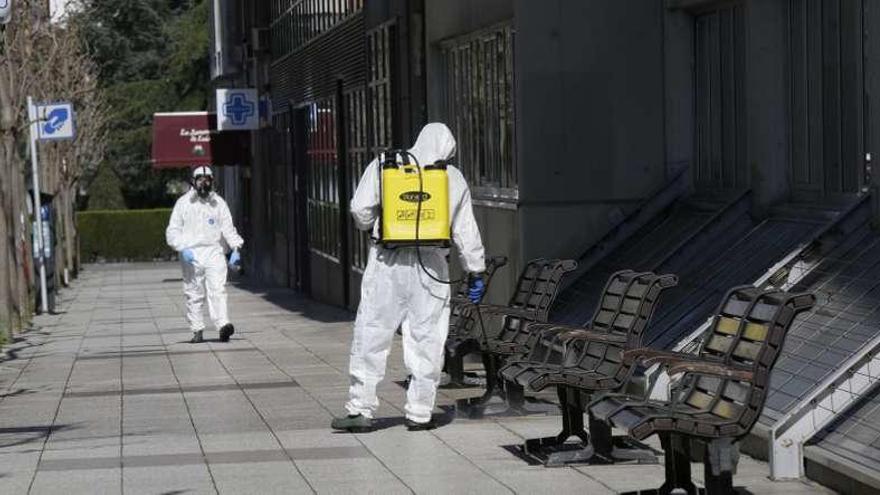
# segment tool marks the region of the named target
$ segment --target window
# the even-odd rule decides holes
[[[363,9],[364,0],[272,0],[271,11],[271,30],[273,54],[276,60],[305,45],[315,37],[353,16]]]
[[[268,219],[276,239],[286,238],[287,234],[288,217],[287,190],[287,174],[290,167],[290,159],[291,155],[289,138],[290,120],[290,112],[285,112],[274,115],[274,125],[272,129],[261,131],[265,154],[270,160],[263,162],[269,164],[267,179],[267,183],[269,195],[268,208]]]
[[[369,72],[368,87],[370,100],[371,124],[371,144],[375,153],[392,145],[393,120],[392,115],[392,61],[394,45],[393,40],[395,33],[393,24],[387,24],[368,32],[368,40]]]
[[[309,105],[309,116],[307,150],[308,162],[308,181],[307,202],[309,233],[309,246],[311,250],[337,261],[341,259],[341,241],[339,233],[340,210],[338,184],[338,168],[337,145],[335,129],[336,111],[333,97]]]
[[[349,198],[353,197],[354,192],[366,166],[372,159],[368,143],[368,130],[367,103],[366,92],[363,87],[344,94],[345,113],[347,121],[346,140],[347,161],[349,169],[349,177],[348,192]],[[365,270],[369,247],[369,233],[357,229],[353,222],[349,222],[349,227],[351,243],[351,262],[352,268],[361,271]]]
[[[517,176],[515,146],[513,90],[513,32],[509,23],[445,41],[441,45],[445,72],[446,116],[457,139],[458,149],[455,162],[471,184],[475,198],[516,200],[517,196]]]
[[[358,88],[345,94],[345,108],[347,121],[346,140],[350,182],[348,194],[352,197],[365,168],[378,152],[392,146],[393,118],[391,93],[393,40],[395,35],[394,23],[387,23],[372,30],[367,34],[369,65],[368,82],[366,88]],[[350,235],[352,242],[352,268],[360,272],[365,268],[370,244],[369,233],[358,230],[351,224]]]

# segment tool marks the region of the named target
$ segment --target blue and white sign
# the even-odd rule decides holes
[[[256,89],[217,89],[217,127],[219,131],[230,130],[254,130],[259,128],[259,101]]]
[[[56,103],[45,103],[36,105],[37,129],[38,127],[37,140],[56,140],[73,139],[75,136],[74,113],[72,104],[68,102],[58,102]]]
[[[0,24],[4,24],[8,23],[11,17],[11,0],[0,0]]]

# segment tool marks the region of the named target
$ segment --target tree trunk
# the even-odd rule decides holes
[[[11,249],[14,261],[13,267],[16,272],[14,276],[15,299],[17,315],[16,330],[20,330],[26,326],[30,318],[28,299],[28,284],[24,269],[25,265],[22,249],[26,230],[25,220],[23,215],[26,198],[23,173],[23,165],[16,155],[13,159],[14,180],[12,184],[13,189],[11,215],[13,238]]]
[[[64,242],[63,241],[63,234],[62,224],[59,220],[63,207],[61,196],[56,194],[53,201],[54,208],[53,209],[53,233],[55,240],[53,247],[54,261],[55,285],[56,291],[64,284],[64,263],[65,257],[63,251]]]
[[[0,325],[4,336],[10,341],[13,335],[13,327],[15,308],[12,280],[15,276],[14,265],[11,261],[10,252],[14,230],[10,224],[12,204],[12,183],[15,179],[12,169],[13,156],[15,152],[14,138],[11,132],[4,132],[0,127],[0,182],[0,224]]]
[[[77,209],[77,197],[79,184],[75,179],[71,184],[68,190],[69,198],[69,214],[68,218],[70,250],[69,254],[70,258],[71,274],[74,279],[78,277],[79,269],[79,253],[78,230],[76,219]]]
[[[67,185],[65,180],[65,184],[62,187],[62,196],[64,204],[64,215],[62,220],[64,228],[65,254],[65,263],[70,273],[70,277],[75,277],[76,269],[74,261],[75,257],[75,227],[73,219],[74,212],[73,195],[73,185]]]
[[[0,194],[0,205],[3,209],[3,213],[0,216],[0,332],[2,332],[2,336],[8,340],[12,339],[12,318],[13,308],[9,282],[11,277],[10,267],[6,253],[6,249],[9,230],[5,205],[6,201],[6,195],[4,190]],[[5,173],[6,163],[0,163],[0,173]],[[6,189],[5,180],[2,189]]]

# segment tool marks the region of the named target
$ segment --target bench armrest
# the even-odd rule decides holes
[[[607,333],[584,328],[574,329],[563,332],[557,335],[559,338],[569,340],[583,340],[608,343],[621,344],[627,343],[628,339],[627,337],[623,335]]]
[[[571,331],[583,328],[553,323],[533,322],[527,323],[527,330],[532,334],[537,336],[541,339],[553,339]]]
[[[628,340],[626,336],[593,330],[588,327],[580,327],[548,323],[529,323],[527,326],[528,331],[534,335],[538,335],[540,339],[562,339],[566,340],[577,339],[590,340],[599,342],[603,342],[625,344]]]
[[[521,308],[515,308],[501,305],[481,304],[475,304],[468,301],[464,306],[471,306],[483,315],[495,315],[522,318],[532,320],[537,320],[538,316],[538,311]]]
[[[751,382],[753,379],[753,373],[750,369],[705,361],[699,361],[697,362],[683,362],[672,365],[668,368],[668,374],[673,375],[679,373],[690,373],[710,375],[722,378]]]
[[[691,354],[661,350],[643,347],[624,351],[623,358],[625,362],[639,362],[645,366],[651,366],[655,364],[674,365],[681,362],[686,362],[701,361],[698,356]]]

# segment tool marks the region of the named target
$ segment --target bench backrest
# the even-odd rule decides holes
[[[519,277],[515,291],[511,298],[508,307],[533,311],[535,315],[534,319],[527,319],[516,317],[506,317],[498,338],[502,340],[514,339],[524,328],[526,324],[534,321],[546,322],[552,305],[557,295],[562,278],[567,273],[576,269],[577,261],[564,259],[536,259],[529,262]]]
[[[579,369],[594,370],[607,377],[608,383],[602,386],[612,386],[611,382],[624,383],[629,379],[634,364],[623,361],[623,351],[640,347],[643,334],[647,327],[655,310],[662,291],[677,285],[678,279],[675,275],[669,274],[658,275],[652,272],[635,272],[627,270],[614,273],[605,285],[600,302],[588,328],[624,338],[625,344],[617,345],[585,339],[572,341],[569,353],[578,356],[575,364]]]
[[[676,276],[671,274],[659,275],[652,272],[637,273],[629,270],[613,273],[605,285],[600,302],[590,322],[590,329],[626,337],[631,347],[640,345],[642,335],[652,315],[661,290],[677,285],[678,280]]]
[[[704,337],[699,354],[707,362],[718,362],[752,372],[752,382],[721,378],[705,374],[688,373],[677,386],[672,396],[673,404],[697,409],[714,423],[726,423],[722,426],[695,423],[696,433],[705,436],[742,436],[750,430],[761,413],[768,391],[771,370],[779,355],[787,332],[798,312],[810,309],[816,300],[812,294],[795,294],[774,290],[766,291],[750,286],[733,288],[727,293]]]

